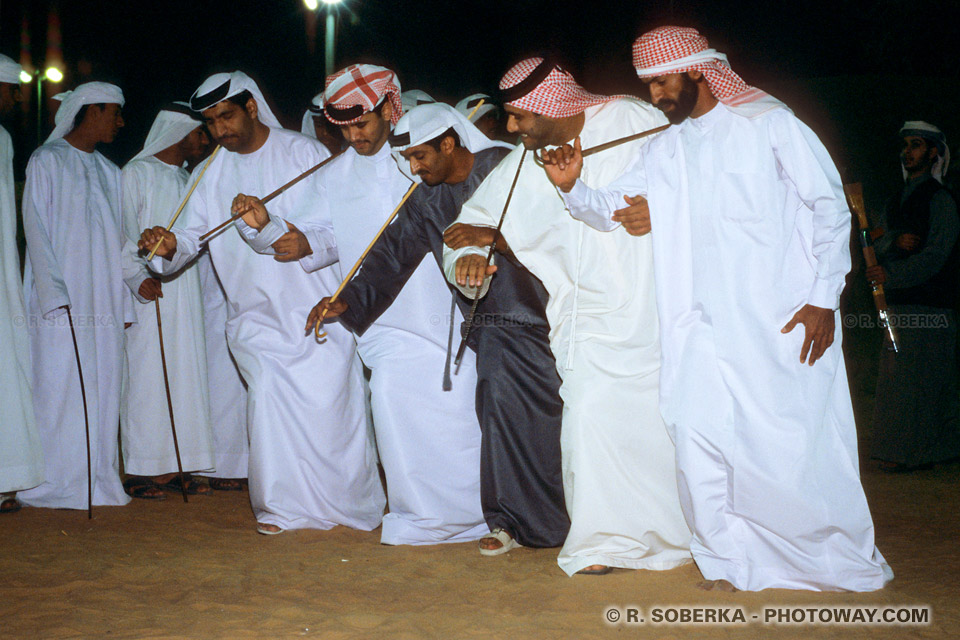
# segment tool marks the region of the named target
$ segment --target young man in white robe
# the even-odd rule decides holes
[[[209,251],[229,302],[226,330],[231,350],[248,385],[249,478],[250,496],[260,533],[269,535],[296,528],[328,529],[340,524],[369,531],[380,524],[384,502],[372,447],[366,432],[360,371],[351,334],[336,326],[322,345],[303,335],[302,322],[313,301],[333,292],[340,279],[330,267],[309,274],[294,262],[309,251],[304,232],[329,241],[313,247],[318,259],[332,264],[336,257],[329,222],[313,215],[312,189],[301,183],[282,194],[270,205],[290,223],[273,223],[258,233],[240,221],[209,241]],[[149,249],[162,238],[162,247],[151,266],[161,273],[174,273],[195,257],[200,247],[199,236],[229,216],[238,194],[267,194],[320,162],[330,154],[317,141],[282,128],[254,82],[242,72],[214,74],[203,83],[191,98],[191,108],[202,113],[213,139],[224,148],[214,157],[171,233],[158,226],[141,234],[140,248]]]
[[[690,548],[710,590],[779,588],[866,591],[881,588],[893,575],[874,543],[873,523],[859,477],[855,424],[840,345],[841,327],[836,321],[839,297],[850,262],[848,246],[851,220],[838,174],[822,143],[781,102],[743,82],[695,29],[663,26],[640,37],[634,44],[634,63],[654,102],[675,125],[641,149],[628,173],[603,189],[590,184],[586,165],[580,182],[580,144],[552,153],[557,164],[547,168],[574,216],[617,235],[620,221],[653,245],[663,354],[660,408],[675,440],[682,505],[694,535]]]
[[[202,299],[199,274],[196,263],[162,280],[150,272],[137,247],[141,230],[159,225],[166,226],[180,203],[189,176],[183,164],[201,154],[208,143],[199,118],[186,103],[171,103],[158,112],[141,151],[122,169],[122,211],[125,240],[123,251],[124,280],[136,298],[137,323],[127,330],[126,339],[129,378],[124,393],[121,416],[121,442],[126,479],[123,486],[133,498],[163,499],[163,486],[175,491],[181,490],[161,359],[156,306],[160,307],[166,365],[180,460],[184,471],[210,471],[215,466],[210,416]],[[188,494],[211,493],[211,489],[185,475]]]
[[[23,199],[23,217],[27,246],[24,285],[30,335],[35,413],[44,453],[46,482],[19,495],[30,506],[82,509],[88,504],[87,444],[84,406],[75,348],[79,351],[89,422],[90,487],[93,505],[123,505],[129,501],[119,478],[118,428],[123,377],[124,324],[135,322],[132,297],[122,278],[121,253],[123,238],[120,207],[121,177],[119,168],[95,150],[99,144],[112,142],[123,125],[121,110],[124,101],[121,89],[109,83],[91,82],[54,97],[62,102],[55,116],[56,126],[44,145],[34,152],[28,164]]]
[[[557,562],[566,573],[603,574],[615,568],[665,570],[690,562],[689,531],[679,508],[673,447],[658,410],[659,348],[650,241],[621,233],[603,234],[572,218],[541,167],[534,162],[533,151],[581,137],[593,146],[661,125],[664,117],[652,108],[634,99],[599,96],[585,92],[565,70],[542,58],[528,58],[510,69],[501,81],[510,132],[519,135],[523,143],[500,163],[462,208],[458,222],[445,233],[447,276],[470,296],[483,280],[486,255],[520,162],[524,160],[501,231],[502,239],[520,262],[541,280],[549,295],[546,311],[550,326],[550,342],[562,382],[560,392],[563,404],[561,444],[564,496],[572,525]],[[590,183],[602,186],[621,174],[645,141],[639,139],[590,157]]]
[[[458,327],[463,318],[459,310],[451,308],[450,290],[436,267],[425,255],[390,307],[356,338],[360,357],[370,371],[371,404],[379,456],[385,473],[390,511],[383,517],[382,544],[429,544],[475,540],[488,533],[480,502],[480,429],[475,410],[475,355],[469,353],[451,390],[443,391],[443,376],[451,321]],[[386,140],[402,113],[399,83],[393,71],[373,65],[351,65],[327,79],[324,102],[326,118],[340,127],[351,147],[320,173],[314,196],[319,217],[332,220],[341,273],[344,277],[413,183],[397,166]],[[331,328],[340,329],[339,323],[328,323]]]
[[[43,457],[34,416],[29,349],[18,249],[16,240],[17,218],[13,172],[13,142],[7,130],[0,125],[0,404],[3,408],[0,416],[0,514],[16,512],[22,507],[15,497],[17,491],[30,488],[43,481]],[[8,57],[0,54],[0,118],[9,116],[20,101],[20,65]]]

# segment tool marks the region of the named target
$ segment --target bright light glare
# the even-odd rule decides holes
[[[21,83],[29,83],[32,81],[33,77],[31,74],[23,70],[22,69],[19,76]]]
[[[343,1],[341,0],[322,0],[323,3],[328,5],[332,5],[339,4]]]
[[[317,9],[319,5],[317,0],[304,0],[305,5],[309,10],[313,11]]]
[[[61,71],[55,67],[48,67],[45,73],[45,78],[55,83],[61,82],[63,78],[63,75]]]

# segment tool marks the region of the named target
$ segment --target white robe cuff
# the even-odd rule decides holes
[[[608,203],[603,200],[601,196],[578,179],[569,193],[565,193],[557,187],[557,190],[570,214],[574,218],[583,222],[589,226],[600,231],[611,231],[621,226],[619,222],[613,222],[612,217],[613,211]]]
[[[843,287],[843,280],[839,283],[833,280],[817,277],[815,280],[807,301],[809,305],[835,310],[839,309],[839,301],[840,293]]]
[[[312,253],[298,261],[305,272],[312,273],[335,263],[339,260],[338,247],[331,227],[323,225],[312,227],[306,227],[301,229],[309,243]]]
[[[472,301],[477,293],[477,288],[469,286],[462,286],[457,283],[456,278],[456,263],[461,257],[469,255],[479,255],[485,258],[489,252],[489,247],[483,247],[469,246],[454,250],[444,246],[444,274],[448,281],[453,285],[465,296]],[[491,278],[487,276],[484,280],[480,288],[480,298],[484,297],[489,290]],[[491,260],[491,264],[495,264],[497,256],[493,256]]]
[[[269,212],[269,221],[262,229],[258,231],[244,222],[242,219],[238,219],[236,223],[237,228],[241,235],[250,246],[258,253],[270,255],[275,255],[276,251],[271,247],[275,242],[288,231],[287,223],[281,218]]]

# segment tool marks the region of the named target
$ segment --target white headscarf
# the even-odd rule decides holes
[[[934,143],[938,150],[938,157],[931,169],[932,176],[942,184],[948,169],[950,160],[950,153],[944,133],[938,127],[923,121],[906,121],[898,134],[902,137],[910,135],[922,137]],[[906,181],[907,175],[906,170],[902,168],[903,176]]]
[[[311,100],[311,104],[304,113],[301,124],[301,133],[312,138],[317,139],[315,127],[314,126],[313,117],[323,117],[324,96],[324,92],[322,91]]]
[[[75,118],[77,114],[84,105],[97,104],[113,104],[124,105],[124,99],[121,89],[115,85],[102,82],[89,82],[80,85],[73,90],[54,95],[53,99],[61,102],[55,116],[55,127],[45,142],[50,142],[61,138],[68,134],[73,128]]]
[[[0,54],[0,82],[12,84],[21,84],[20,74],[22,70],[21,65],[17,63],[12,59],[5,55]]]
[[[195,112],[200,112],[244,91],[249,91],[257,104],[259,121],[269,127],[282,128],[282,126],[267,104],[257,84],[246,74],[240,71],[236,71],[229,73],[216,73],[205,80],[190,98],[190,106]]]
[[[466,117],[469,117],[471,113],[477,105],[481,99],[484,100],[484,104],[479,107],[473,117],[473,121],[477,121],[492,111],[496,111],[497,107],[492,102],[491,96],[481,93],[475,93],[460,100],[455,106],[456,110]]]
[[[402,91],[401,100],[404,113],[412,109],[417,106],[424,104],[431,104],[437,102],[434,98],[422,90],[413,89]]]
[[[160,110],[149,131],[143,148],[131,161],[149,157],[181,141],[195,129],[201,126],[201,122],[185,102],[175,102]]]
[[[399,120],[390,137],[391,152],[401,171],[408,177],[419,183],[420,178],[411,174],[408,161],[403,158],[400,152],[431,140],[453,127],[459,137],[461,145],[473,153],[496,147],[511,149],[511,145],[490,139],[454,108],[444,103],[433,103],[418,106],[409,111]]]

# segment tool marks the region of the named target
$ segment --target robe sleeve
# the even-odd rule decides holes
[[[124,238],[121,256],[122,276],[129,289],[138,301],[142,303],[150,302],[139,295],[139,289],[142,283],[151,276],[146,266],[145,257],[139,255],[137,244],[141,231],[140,214],[144,207],[143,176],[134,164],[121,172],[121,214]]]
[[[603,188],[591,189],[579,178],[569,193],[565,193],[557,189],[572,217],[599,231],[613,231],[622,225],[611,219],[615,211],[628,206],[623,197],[640,195],[647,196],[647,186],[642,153],[635,158],[625,173]]]
[[[302,258],[299,262],[304,271],[310,273],[329,266],[337,262],[339,257],[329,206],[329,200],[325,181],[321,178],[314,182],[317,196],[312,200],[312,208],[308,216],[301,216],[296,225],[306,237],[311,249],[311,254]]]
[[[348,309],[340,317],[341,323],[358,335],[362,335],[369,327],[394,301],[408,280],[431,249],[424,227],[423,218],[420,207],[424,204],[411,198],[399,212],[397,220],[388,226],[365,259],[359,272],[344,289],[339,298],[348,304]]]
[[[167,275],[173,274],[185,267],[197,256],[201,248],[199,237],[209,229],[209,218],[207,214],[206,192],[201,186],[194,191],[184,208],[179,218],[171,230],[177,236],[177,249],[172,259],[168,260],[157,255],[149,263],[150,269],[158,274]]]
[[[44,166],[45,157],[50,156],[49,162],[56,162],[51,154],[45,154],[42,149],[32,157],[28,163],[22,203],[24,232],[26,237],[27,253],[30,259],[34,285],[37,293],[40,312],[45,319],[51,319],[65,313],[60,307],[70,306],[70,300],[63,275],[47,230],[51,221],[49,215],[53,205],[53,186],[52,174],[60,175],[56,167]]]
[[[938,273],[943,267],[947,260],[960,232],[960,222],[955,201],[944,191],[938,191],[932,198],[930,204],[930,226],[925,243],[919,251],[901,259],[880,260],[888,275],[885,286],[891,289],[905,288],[920,285]]]
[[[813,217],[812,255],[816,262],[815,277],[807,302],[814,306],[836,310],[839,306],[839,297],[851,265],[849,242],[852,218],[843,193],[841,179],[827,151],[813,132],[789,112],[779,110],[770,115],[770,138],[775,156],[779,164],[781,179],[790,183]]]

